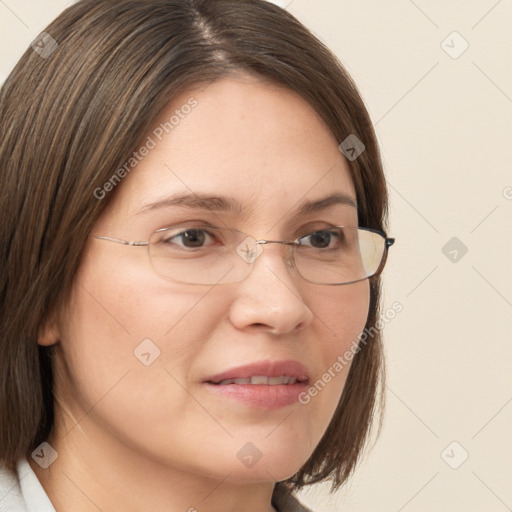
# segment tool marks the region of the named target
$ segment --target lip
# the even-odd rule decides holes
[[[225,380],[239,378],[246,378],[254,376],[260,376],[273,377],[286,376],[295,378],[302,381],[306,381],[309,377],[307,368],[302,364],[293,360],[276,361],[268,360],[264,360],[237,367],[209,377],[204,382],[215,384]]]
[[[279,408],[298,403],[299,394],[306,389],[309,378],[308,369],[302,364],[294,360],[278,361],[267,360],[249,364],[224,371],[207,378],[203,383],[209,391],[225,398],[235,400],[254,408],[270,410]],[[285,376],[296,378],[297,382],[293,384],[272,385],[264,384],[218,384],[223,380],[240,378],[247,378],[254,376],[274,377]]]

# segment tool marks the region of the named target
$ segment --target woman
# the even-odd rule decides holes
[[[379,310],[379,277],[392,241],[385,234],[387,195],[377,144],[369,117],[352,81],[332,54],[288,12],[262,0],[82,0],[63,12],[31,46],[1,89],[1,219],[0,414],[1,504],[10,510],[65,511],[117,510],[258,512],[306,510],[292,494],[306,485],[330,479],[334,491],[351,475],[368,436],[383,379],[381,339],[375,327]]]

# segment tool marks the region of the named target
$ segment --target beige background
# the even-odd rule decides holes
[[[512,4],[510,0],[428,1],[286,0],[279,2],[315,32],[339,56],[359,86],[375,124],[381,145],[391,196],[391,234],[397,238],[385,274],[385,307],[398,300],[404,308],[385,328],[388,365],[387,410],[383,433],[348,485],[336,495],[329,496],[326,486],[319,486],[301,495],[317,512],[344,511],[399,512],[442,511],[487,512],[512,510],[512,387],[511,382],[512,328],[512,179],[510,149],[512,145]],[[0,0],[0,81],[4,79],[27,46],[70,1],[60,0]],[[458,238],[443,250],[451,238]]]

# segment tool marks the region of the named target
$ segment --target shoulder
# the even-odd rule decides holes
[[[290,492],[284,484],[278,482],[275,486],[272,497],[272,504],[278,512],[313,512],[311,509],[307,508],[300,503],[293,493]]]

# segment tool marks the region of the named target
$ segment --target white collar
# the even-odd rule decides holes
[[[21,493],[27,512],[56,512],[49,498],[27,460],[23,458],[18,460],[17,464],[17,468],[20,484]]]

